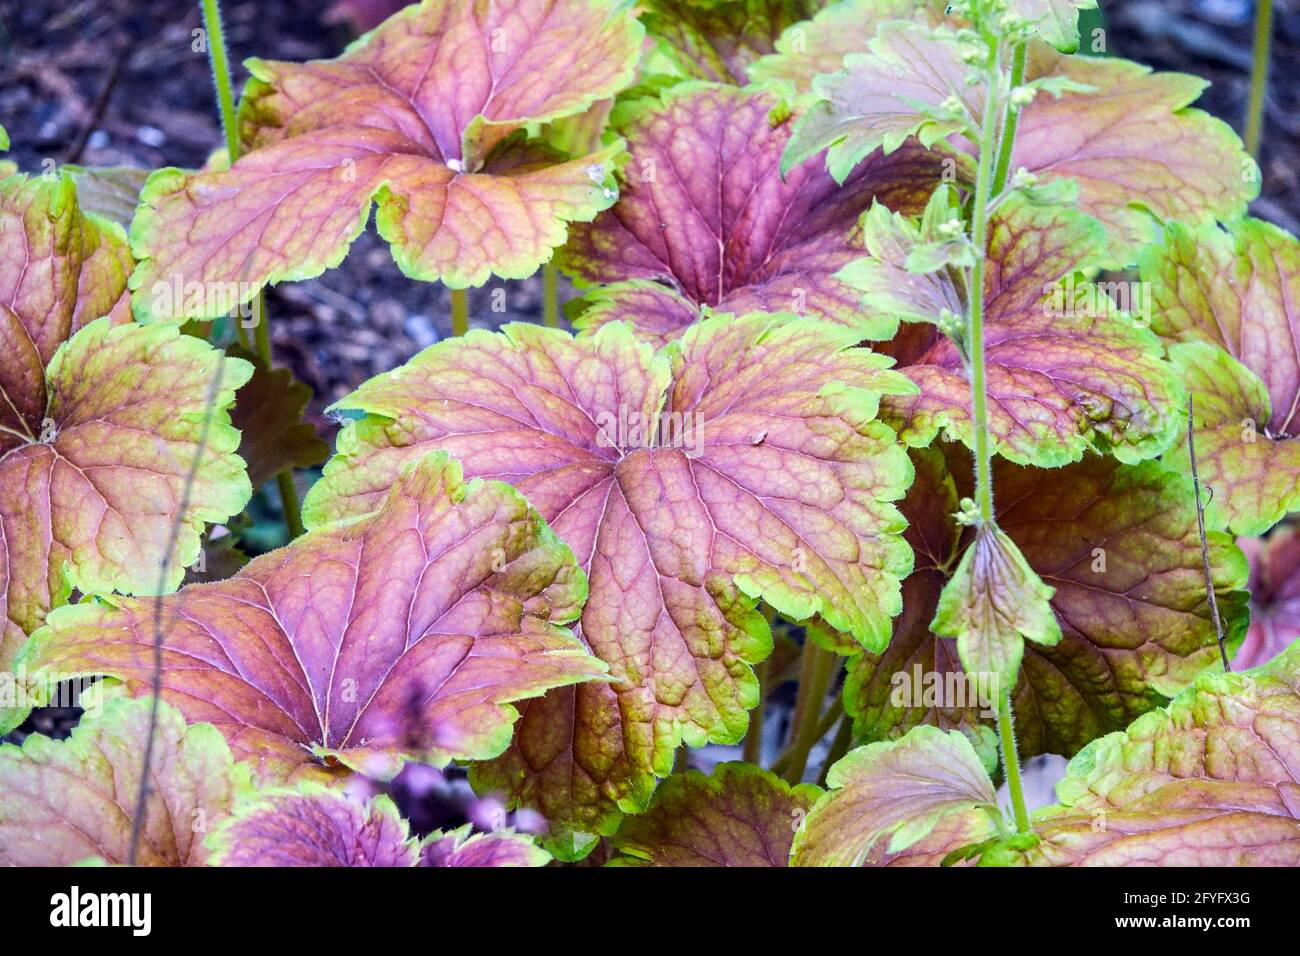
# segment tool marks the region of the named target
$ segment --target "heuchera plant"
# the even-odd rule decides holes
[[[228,142],[202,170],[67,169],[44,177],[0,169],[0,472],[1,732],[13,729],[63,681],[83,681],[86,715],[69,738],[0,746],[0,862],[251,866],[538,866],[600,853],[613,866],[1300,864],[1300,650],[1295,623],[1300,483],[1300,241],[1245,214],[1260,173],[1228,126],[1190,107],[1203,83],[1106,56],[1076,25],[1089,0],[652,0],[638,10],[606,0],[427,0],[400,10],[334,60],[298,64],[255,61],[235,114],[215,2],[205,2]],[[576,333],[523,323],[453,335],[335,403],[349,418],[286,546],[244,562],[238,516],[255,488],[326,460],[330,450],[302,420],[308,390],[272,364],[261,310],[257,353],[223,339],[224,314],[256,300],[266,284],[313,277],[340,262],[372,212],[403,273],[460,289],[498,279],[565,270],[581,289],[568,308]],[[416,834],[377,787],[410,763],[467,765],[473,788],[544,817],[546,836],[465,828]],[[1053,804],[1029,814],[1019,761],[1043,753],[1072,757]],[[796,672],[799,686],[784,753],[769,755],[762,731],[773,690]],[[744,745],[708,775],[687,767],[692,749]]]

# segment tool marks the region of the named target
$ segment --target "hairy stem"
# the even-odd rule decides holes
[[[280,496],[286,529],[291,541],[302,534],[304,529],[302,521],[299,497],[294,481],[292,468],[285,468],[276,475],[277,488]],[[259,361],[268,372],[274,367],[264,292],[259,292],[255,300],[254,351]]]
[[[1011,688],[1003,688],[999,700],[997,726],[1001,744],[1004,772],[1011,798],[1017,833],[1030,833],[1030,823],[1023,792],[1011,704]]]
[[[453,336],[463,336],[469,331],[469,317],[468,294],[466,289],[451,289],[451,323]]]
[[[543,270],[543,324],[548,327],[559,327],[558,280],[558,271],[554,265],[547,264]]]
[[[1193,393],[1188,393],[1188,448],[1196,505],[1199,539],[1208,601],[1216,631],[1217,639],[1224,671],[1230,672],[1231,668],[1226,649],[1225,635],[1217,603],[1217,598],[1209,554],[1208,540],[1206,531],[1200,481],[1194,441],[1194,416]]]
[[[983,306],[989,208],[1005,183],[992,183],[992,160],[995,154],[1010,158],[1016,126],[1013,120],[1013,104],[1008,96],[1006,120],[1003,124],[1004,137],[1000,149],[998,144],[999,98],[1001,89],[1000,44],[991,41],[986,66],[987,97],[981,139],[973,212],[972,241],[976,258],[970,277],[968,340],[976,469],[976,501],[981,518],[986,524],[994,521],[991,456],[987,414],[986,373],[983,328]],[[1006,687],[1001,696],[997,721],[1004,767],[1018,829],[1025,833],[1029,829],[1014,733],[1010,699],[1011,687]]]
[[[796,707],[796,719],[792,726],[794,731],[788,762],[785,766],[783,775],[788,782],[796,784],[802,780],[811,748],[825,731],[818,735],[818,729],[821,724],[821,707],[832,677],[839,663],[838,655],[819,647],[809,639],[804,650],[804,659]]]
[[[229,161],[233,165],[239,154],[239,137],[231,78],[225,43],[219,0],[201,0],[201,5],[212,72],[217,95]]]
[[[986,371],[983,329],[983,304],[989,204],[994,197],[992,190],[992,161],[997,149],[999,52],[995,45],[991,50],[987,64],[988,94],[981,139],[973,213],[972,240],[975,256],[969,286],[969,310],[968,339],[976,468],[976,500],[982,520],[989,522],[994,518],[992,491],[991,458],[987,418]]]
[[[1264,122],[1265,104],[1270,66],[1273,8],[1272,0],[1257,0],[1252,73],[1244,136],[1246,150],[1258,160]]]
[[[1003,190],[1009,177],[1020,112],[1008,101],[1001,142],[991,193],[995,196]],[[1009,89],[1014,90],[1023,83],[1027,56],[1027,44],[1021,43],[1014,48]]]

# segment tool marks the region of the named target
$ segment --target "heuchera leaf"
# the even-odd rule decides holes
[[[757,59],[747,67],[747,75],[751,82],[776,89],[792,99],[812,97],[813,80],[820,74],[837,72],[842,69],[844,55],[852,53],[861,53],[867,51],[867,41],[875,35],[881,24],[893,20],[910,20],[937,26],[945,20],[947,0],[841,0],[825,7],[810,20],[787,27],[775,43],[775,51]]]
[[[860,249],[858,218],[874,199],[904,211],[919,212],[941,174],[940,158],[912,144],[889,157],[879,155],[863,165],[840,190],[814,159],[781,177],[777,165],[790,133],[790,119],[775,121],[771,115],[780,102],[772,94],[699,83],[682,83],[627,109],[616,129],[628,142],[629,159],[620,173],[620,202],[589,225],[576,225],[561,257],[561,267],[583,281],[604,283],[641,279],[658,281],[698,308],[741,314],[753,311],[792,312],[826,319],[857,328],[860,338],[887,338],[893,324],[863,323],[854,291],[833,277]],[[666,302],[650,323],[656,335],[691,313],[680,303]],[[606,308],[626,292],[619,286],[601,293]]]
[[[10,866],[69,866],[94,857],[110,864],[129,864],[131,828],[135,812],[152,699],[113,699],[101,704],[102,714],[86,713],[67,740],[55,741],[38,734],[29,735],[21,746],[0,744],[0,864]],[[168,704],[160,703],[137,864],[152,866],[201,866],[209,856],[202,842],[206,829],[229,812],[239,789],[248,785],[246,769],[233,763],[230,748],[217,730],[206,723],[187,726],[180,713]]]
[[[252,487],[258,488],[280,471],[287,468],[308,468],[324,463],[331,451],[311,424],[301,419],[312,393],[310,387],[294,379],[287,368],[266,369],[253,353],[237,346],[230,349],[230,354],[248,361],[255,367],[251,378],[239,391],[230,414],[232,423],[240,432],[239,453],[246,463]]]
[[[1251,623],[1245,639],[1232,661],[1234,669],[1246,669],[1258,666],[1272,659],[1300,638],[1300,530],[1293,526],[1278,529],[1267,540],[1251,540],[1241,542],[1251,562]]]
[[[964,734],[920,725],[897,741],[873,743],[850,752],[830,769],[827,778],[828,792],[817,801],[795,836],[790,863],[796,866],[858,866],[881,838],[888,836],[888,851],[901,851],[929,834],[943,817],[959,811],[987,808],[997,812],[996,793],[986,770]]]
[[[264,781],[309,773],[324,757],[377,777],[394,775],[405,758],[441,764],[451,759],[486,759],[505,749],[517,713],[510,703],[561,685],[603,676],[605,668],[557,623],[574,619],[585,595],[585,579],[571,555],[515,490],[499,482],[462,482],[460,468],[444,454],[433,454],[400,473],[383,507],[366,519],[314,531],[248,564],[237,576],[215,584],[192,585],[162,600],[162,693],[190,719],[211,721]],[[33,673],[104,674],[122,680],[133,695],[148,691],[153,673],[154,601],[122,600],[119,607],[87,603],[59,610],[25,648],[19,660]]]
[[[551,822],[553,853],[584,852],[592,833],[612,834],[621,811],[643,809],[658,776],[668,776],[678,743],[735,742],[742,737],[759,690],[750,666],[771,650],[769,627],[754,605],[759,597],[793,620],[822,614],[832,626],[879,650],[887,639],[890,617],[899,612],[897,582],[911,567],[895,505],[911,478],[911,468],[889,429],[874,420],[879,393],[907,386],[883,358],[858,348],[854,331],[810,320],[757,315],[706,319],[658,355],[617,322],[581,338],[533,325],[508,325],[502,334],[478,333],[432,346],[404,367],[371,380],[339,405],[369,414],[340,433],[337,455],[303,505],[307,523],[370,511],[403,463],[431,448],[445,449],[462,460],[467,474],[504,477],[529,497],[590,572],[591,592],[581,618],[581,637],[609,665],[614,683],[553,693],[527,706],[512,749],[497,762],[475,768],[478,789],[497,789],[541,811]]]
[[[1062,631],[1049,602],[1055,592],[1032,569],[1014,542],[995,524],[983,524],[978,527],[957,568],[939,598],[931,628],[937,636],[955,638],[958,655],[965,672],[995,681],[994,687],[1011,687],[1018,677],[1026,639],[1048,647],[1059,643]]]
[[[1259,189],[1259,173],[1234,131],[1225,123],[1191,106],[1209,82],[1188,74],[1151,71],[1150,67],[1115,57],[1065,56],[1038,42],[1030,42],[1026,76],[1027,82],[1058,76],[1092,87],[1092,92],[1064,92],[1057,98],[1042,92],[1022,112],[1011,168],[1025,167],[1042,179],[1074,179],[1078,182],[1080,207],[1106,225],[1110,257],[1117,264],[1134,263],[1142,246],[1158,237],[1159,227],[1153,216],[1198,224],[1240,218]]]
[[[1158,218],[1210,224],[1243,216],[1249,201],[1259,193],[1259,173],[1230,126],[1191,106],[1206,86],[1206,80],[1181,73],[1154,73],[1147,66],[1114,57],[1065,56],[1042,42],[1030,41],[1025,75],[1026,83],[1058,77],[1092,88],[1091,91],[1042,92],[1022,110],[1011,168],[1023,167],[1043,180],[1076,179],[1081,209],[1106,225],[1111,265],[1126,265],[1135,261],[1142,246],[1158,236]],[[974,146],[959,134],[960,126],[918,113],[919,108],[936,111],[951,94],[966,103],[973,116],[983,116],[983,88],[967,86],[955,43],[921,25],[890,25],[844,60],[844,69],[813,80],[812,91],[820,98],[799,121],[783,162],[791,165],[828,146],[827,162],[833,176],[844,178],[865,155],[916,130],[927,144],[952,134],[955,149],[969,152]],[[765,68],[791,83],[839,69],[844,50],[815,46],[802,56]]]
[[[987,252],[984,315],[989,431],[995,452],[1017,463],[1053,467],[1077,460],[1091,447],[1131,462],[1156,456],[1177,438],[1183,393],[1156,336],[1132,317],[1122,314],[1104,289],[1075,276],[1077,271],[1098,265],[1104,253],[1105,234],[1098,222],[1070,208],[1036,206],[1015,195],[1001,205],[991,223]],[[927,239],[920,229],[878,205],[866,215],[864,231],[868,257],[850,264],[839,277],[865,293],[863,309],[879,323],[892,314],[909,321],[938,322],[943,311],[964,314],[962,280],[951,270],[917,275],[906,268],[908,254]],[[885,410],[909,445],[927,445],[941,428],[973,448],[969,381],[960,350],[936,331],[921,354],[905,357],[905,373],[920,387],[920,395],[889,399]]]
[[[809,784],[792,787],[774,774],[750,763],[721,763],[708,777],[695,769],[669,777],[658,788],[647,812],[626,818],[610,842],[620,855],[610,862],[611,866],[706,867],[787,867],[795,831],[823,791]]]
[[[1034,828],[1040,841],[1027,851],[996,847],[980,860],[986,864],[1128,866],[1300,866],[1300,661],[1299,644],[1265,666],[1246,673],[1207,672],[1167,707],[1140,718],[1127,730],[1097,740],[1073,759],[1057,789],[1060,804],[1034,813]]]
[[[528,837],[508,830],[471,835],[469,825],[450,832],[435,831],[422,840],[412,837],[393,800],[382,794],[364,803],[341,791],[303,782],[294,788],[274,790],[242,802],[207,839],[212,864],[226,866],[319,867],[473,867],[544,866],[551,858]]]
[[[213,866],[338,867],[409,867],[417,864],[419,850],[391,798],[381,794],[366,803],[320,785],[301,784],[298,788],[263,792],[255,799],[245,801],[206,838]]]
[[[1109,458],[1089,456],[1078,463],[1049,471],[996,463],[993,476],[1000,527],[1018,547],[1033,570],[1055,592],[1051,600],[1063,636],[1057,645],[1026,644],[1021,679],[1012,696],[1021,755],[1072,754],[1100,735],[1119,729],[1188,686],[1197,674],[1219,661],[1217,638],[1207,603],[1191,481],[1157,461],[1126,467]],[[936,504],[971,494],[970,459],[958,448],[945,466],[937,448],[915,453],[917,479],[903,504],[918,568],[904,583],[904,611],[884,654],[866,653],[852,661],[843,699],[859,740],[893,739],[920,722],[967,730],[994,717],[997,697],[960,668],[954,640],[936,637],[929,626],[941,590],[958,556],[962,529]],[[1208,539],[1216,592],[1231,651],[1247,626],[1247,566],[1229,537],[1212,531]]]
[[[878,149],[890,154],[914,135],[927,147],[966,128],[971,116],[982,116],[982,94],[964,82],[968,67],[960,59],[955,33],[898,20],[884,23],[866,43],[867,52],[845,56],[843,71],[815,77],[812,90],[820,97],[799,119],[784,151],[782,173],[826,148],[826,167],[836,182],[844,183],[859,162]],[[965,106],[966,112],[943,110],[943,104],[954,99]]]
[[[547,865],[551,860],[550,854],[536,844],[531,837],[507,830],[471,834],[471,827],[467,824],[456,830],[448,833],[435,832],[425,839],[421,849],[419,865],[435,867],[538,867]]]
[[[201,318],[185,296],[157,297],[153,290],[199,283],[237,283],[237,305],[269,282],[313,277],[340,263],[377,202],[376,225],[405,274],[458,287],[482,284],[491,275],[517,279],[532,274],[564,240],[567,222],[590,219],[614,200],[607,181],[618,144],[563,163],[521,140],[526,125],[578,113],[632,80],[643,30],[622,5],[610,0],[451,0],[426,0],[395,15],[334,60],[296,64],[253,60],[240,114],[246,153],[229,170],[189,174],[171,168],[151,176],[132,230],[132,246],[141,263],[131,279],[136,313],[143,318]]]
[[[0,606],[4,613],[0,671],[7,672],[20,644],[75,587],[83,594],[117,591],[153,593],[174,525],[180,523],[164,588],[175,588],[197,554],[203,523],[222,520],[242,509],[251,493],[226,409],[252,368],[172,329],[129,326],[129,304],[124,294],[131,261],[120,226],[81,213],[71,178],[48,180],[15,176],[0,183],[0,372]],[[207,435],[185,512],[180,511],[183,489],[202,435]],[[13,728],[27,708],[0,705],[0,732]]]
[[[809,17],[822,6],[823,0],[647,0],[640,16],[650,36],[657,39],[672,63],[687,77],[708,81],[744,85],[747,81],[747,66],[759,57],[774,52],[775,42],[785,28]]]
[[[1194,400],[1195,440],[1200,480],[1214,492],[1207,496],[1206,515],[1210,524],[1242,534],[1261,534],[1290,511],[1300,510],[1300,241],[1269,223],[1247,219],[1226,232],[1214,225],[1195,229],[1172,223],[1167,226],[1164,244],[1144,251],[1141,276],[1153,289],[1155,331],[1172,344],[1170,354]],[[1189,462],[1185,441],[1174,457],[1187,469]]]

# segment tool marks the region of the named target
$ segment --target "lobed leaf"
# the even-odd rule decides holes
[[[1229,126],[1191,106],[1206,86],[1205,80],[1185,74],[1152,72],[1150,68],[1128,60],[1064,55],[1037,40],[1029,42],[1025,80],[1031,84],[1051,80],[1059,84],[1050,96],[1043,91],[1022,111],[1010,168],[1025,168],[1045,182],[1070,179],[1078,183],[1080,208],[1106,225],[1110,265],[1134,263],[1142,247],[1158,236],[1158,220],[1180,220],[1198,224],[1240,218],[1260,187],[1258,170]],[[850,42],[813,44],[802,53],[755,67],[790,88],[811,92],[817,99],[797,124],[784,160],[791,165],[827,147],[828,169],[843,179],[872,149],[898,141],[906,131],[919,131],[927,145],[947,137],[959,160],[976,147],[961,131],[969,118],[983,116],[983,89],[964,86],[965,67],[949,34],[938,27],[937,9],[921,13],[922,24],[887,24],[876,38],[860,42],[854,53]],[[966,115],[943,114],[942,107],[950,95],[963,105]],[[1059,88],[1061,79],[1090,90]]]
[[[340,404],[368,415],[340,433],[337,455],[303,505],[309,525],[372,510],[403,463],[436,447],[460,458],[468,474],[499,477],[517,485],[569,544],[590,576],[590,595],[581,616],[581,637],[610,666],[613,683],[551,693],[527,706],[511,749],[497,761],[474,768],[476,784],[538,809],[551,821],[553,853],[580,856],[599,834],[613,833],[621,812],[643,810],[658,777],[669,775],[676,746],[741,740],[759,689],[751,667],[771,650],[769,627],[754,605],[759,598],[794,620],[820,615],[867,647],[883,648],[891,616],[899,612],[898,581],[911,567],[896,501],[912,474],[889,429],[874,420],[879,393],[907,387],[879,356],[854,347],[853,330],[785,315],[706,319],[658,355],[618,322],[576,339],[556,330],[521,324],[432,346],[404,367],[373,379]]]
[[[816,802],[795,837],[790,861],[793,866],[859,866],[882,837],[889,837],[887,852],[901,852],[928,835],[944,817],[966,810],[997,810],[996,793],[986,770],[966,737],[958,731],[945,732],[929,726],[919,726],[897,741],[873,743],[851,752],[830,768],[827,780],[829,791]]]
[[[21,746],[0,743],[0,864],[11,866],[70,866],[92,858],[116,865],[130,865],[130,844],[152,701],[142,698],[108,700],[97,715],[91,707],[66,740],[55,741],[38,734],[29,735]],[[151,866],[196,866],[209,860],[202,835],[231,809],[238,791],[248,785],[246,769],[233,763],[230,749],[215,728],[204,723],[187,726],[179,710],[160,702],[137,864]]]
[[[1057,645],[1027,644],[1013,699],[1021,755],[1076,752],[1093,739],[1120,728],[1187,687],[1200,672],[1219,661],[1217,639],[1206,598],[1191,481],[1155,461],[1129,467],[1107,458],[1089,456],[1078,463],[1049,471],[998,463],[993,472],[1000,526],[1044,583],[1056,590],[1050,602],[1062,633]],[[968,731],[995,718],[997,696],[961,668],[954,640],[936,636],[929,625],[962,543],[963,531],[949,516],[954,498],[971,493],[970,465],[964,454],[954,452],[946,465],[938,448],[915,453],[917,480],[903,504],[918,568],[903,584],[904,607],[887,650],[852,659],[844,693],[845,710],[852,716],[857,740],[892,740],[920,722]],[[1209,533],[1213,578],[1230,649],[1236,647],[1247,627],[1247,569],[1241,554],[1225,534]]]
[[[75,588],[83,594],[174,589],[196,556],[204,523],[223,520],[242,509],[251,492],[226,410],[252,368],[174,329],[131,326],[125,290],[131,259],[120,227],[81,212],[72,180],[65,176],[53,181],[17,176],[0,181],[0,230],[7,238],[0,251],[0,601],[4,614],[0,659],[5,679],[20,645]],[[0,732],[20,723],[28,708],[7,701],[0,709]],[[182,510],[183,488],[198,453],[188,505]]]
[[[936,635],[955,639],[959,659],[965,672],[994,681],[993,687],[1012,687],[1018,678],[1026,639],[1048,647],[1060,643],[1061,628],[1049,603],[1054,593],[1033,570],[1013,541],[995,523],[979,525],[955,572],[940,594],[931,628]]]
[[[551,858],[528,837],[509,830],[471,835],[469,824],[452,832],[434,831],[422,840],[413,837],[391,798],[382,794],[364,803],[339,790],[302,782],[297,787],[272,790],[242,802],[207,840],[214,865],[248,867],[473,867],[544,866]]]
[[[1300,862],[1300,679],[1300,645],[1296,645],[1270,663],[1246,674],[1207,672],[1167,707],[1140,718],[1129,729],[1097,740],[1073,759],[1057,789],[1060,802],[1033,815],[1038,842],[1027,850],[1000,846],[985,854],[984,864],[1100,866],[1297,866]]]
[[[839,189],[815,161],[781,175],[778,161],[790,135],[791,121],[772,116],[780,102],[773,94],[700,83],[682,83],[663,91],[658,99],[639,100],[616,118],[615,131],[628,141],[628,161],[620,173],[621,199],[589,225],[576,225],[561,258],[561,267],[585,283],[621,283],[600,292],[598,316],[586,324],[597,325],[612,311],[627,314],[641,310],[639,299],[646,291],[646,284],[624,285],[621,280],[651,280],[667,287],[662,304],[643,320],[653,341],[662,341],[675,328],[679,332],[705,308],[714,312],[795,312],[853,327],[862,339],[887,337],[893,324],[861,321],[855,292],[833,275],[856,256],[859,216],[875,199],[904,210],[919,211],[940,175],[940,159],[912,144],[891,156],[876,155]]]
[[[1070,208],[1035,206],[1015,194],[1002,204],[990,224],[983,313],[989,435],[995,452],[1017,463],[1053,467],[1079,460],[1089,448],[1107,452],[1129,463],[1158,455],[1177,437],[1182,391],[1154,333],[1120,311],[1106,289],[1076,277],[1076,272],[1097,266],[1104,257],[1105,233],[1096,221]],[[868,258],[851,263],[839,277],[865,294],[863,306],[870,320],[883,324],[891,315],[910,321],[939,322],[945,310],[963,316],[966,290],[957,270],[915,274],[906,267],[910,253],[929,240],[926,232],[878,205],[866,215],[864,229]],[[928,445],[941,429],[973,447],[970,384],[961,350],[947,338],[928,332],[928,342],[906,357],[904,373],[920,387],[919,395],[888,399],[885,412],[909,445]]]
[[[972,117],[982,117],[982,93],[965,83],[967,68],[961,60],[956,35],[949,30],[900,21],[882,23],[875,36],[865,41],[866,52],[845,55],[843,71],[816,76],[812,89],[820,97],[799,119],[782,156],[782,174],[826,149],[826,166],[835,181],[844,184],[855,167],[877,149],[891,154],[913,135],[926,147],[968,128]],[[944,104],[957,103],[960,109],[949,111]]]
[[[787,867],[795,832],[822,791],[808,783],[793,787],[774,774],[750,763],[720,763],[709,776],[694,770],[668,777],[659,787],[646,813],[626,818],[610,842],[619,854],[609,865],[667,867]]]
[[[419,850],[395,804],[383,794],[364,804],[340,791],[304,784],[295,789],[271,790],[244,802],[206,839],[213,865],[245,867],[262,866],[289,867],[399,867],[416,865]]]
[[[1069,53],[1076,50],[1080,43],[1078,23],[1080,9],[1095,9],[1099,6],[1097,0],[1008,0],[1008,11],[1033,23],[1042,39],[1058,50]]]
[[[1300,510],[1300,241],[1267,222],[1246,220],[1226,232],[1214,225],[1196,229],[1173,223],[1167,225],[1164,244],[1145,250],[1141,264],[1143,282],[1151,283],[1155,307],[1154,330],[1171,344],[1170,355],[1194,401],[1196,451],[1201,481],[1213,490],[1205,508],[1210,525],[1242,534],[1262,534],[1290,511]],[[1190,467],[1185,442],[1173,456],[1185,470]]]
[[[517,713],[511,703],[566,684],[603,677],[606,669],[557,623],[574,619],[585,595],[585,579],[567,547],[559,542],[518,492],[499,482],[462,482],[459,466],[444,454],[428,456],[396,475],[391,494],[372,517],[317,530],[251,562],[227,581],[189,586],[161,600],[162,695],[191,719],[212,722],[263,781],[319,774],[338,764],[378,776],[392,776],[406,758],[435,763],[493,757],[506,747]],[[123,600],[61,608],[27,644],[18,660],[34,674],[103,674],[122,681],[130,694],[148,693],[153,675],[155,601]]]
[[[340,263],[377,204],[376,225],[405,274],[459,288],[484,283],[490,275],[517,279],[532,274],[564,240],[567,222],[589,220],[615,198],[607,182],[618,144],[561,163],[544,147],[524,142],[525,126],[577,114],[632,80],[643,30],[623,5],[610,0],[451,0],[426,0],[393,16],[336,59],[298,64],[253,60],[239,118],[246,153],[228,170],[191,173],[165,168],[149,178],[132,231],[132,247],[140,263],[130,280],[136,314],[147,319],[203,318],[202,310],[187,297],[161,295],[174,287],[230,285],[234,306],[247,301],[268,282],[310,278]]]

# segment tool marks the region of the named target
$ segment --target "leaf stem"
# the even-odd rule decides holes
[[[1008,92],[1002,144],[998,144],[999,100],[1001,89],[1001,44],[995,39],[990,41],[986,64],[987,92],[973,207],[972,242],[975,255],[969,286],[969,307],[968,346],[971,384],[976,476],[976,501],[983,523],[994,522],[991,455],[987,416],[986,369],[983,329],[983,308],[989,212],[991,204],[1005,187],[1005,181],[993,182],[993,156],[1005,157],[1009,167],[1016,129],[1012,98]],[[1023,794],[1010,699],[1011,687],[1005,687],[1000,697],[997,722],[1004,768],[1018,830],[1028,833],[1029,823]],[[1017,47],[1013,60],[1020,60],[1020,75],[1023,80],[1023,43]]]
[[[1023,793],[1010,697],[1011,688],[1003,688],[1000,695],[997,722],[1003,760],[1004,772],[1011,798],[1017,833],[1030,833],[1030,822]]]
[[[992,492],[991,458],[987,418],[986,373],[983,327],[983,302],[989,205],[993,197],[991,177],[993,157],[997,149],[999,74],[999,50],[996,44],[991,44],[987,63],[988,91],[981,139],[973,214],[972,241],[975,257],[969,288],[969,321],[968,334],[976,474],[976,501],[984,521],[991,522],[994,516]]]
[[[820,772],[817,781],[818,785],[825,788],[828,775],[830,770],[848,751],[852,735],[852,721],[847,715],[843,715],[840,720],[838,728]]]
[[[1196,507],[1198,530],[1208,601],[1216,631],[1217,639],[1224,671],[1230,672],[1231,668],[1226,649],[1225,635],[1218,605],[1209,553],[1208,541],[1205,524],[1200,481],[1194,441],[1194,416],[1193,393],[1188,393],[1188,448]]]
[[[226,49],[219,0],[201,0],[202,13],[205,26],[210,62],[219,105],[221,120],[224,132],[229,162],[232,166],[239,154],[239,134],[236,120],[233,90]]]
[[[991,193],[996,196],[1004,189],[1009,176],[1020,112],[1008,99],[1000,149]],[[1023,83],[1027,56],[1027,44],[1021,43],[1014,47],[1009,89],[1013,91]]]
[[[543,324],[548,327],[559,327],[558,280],[558,271],[554,265],[548,264],[543,268]]]
[[[839,656],[807,639],[796,705],[796,715],[791,727],[794,732],[788,760],[783,775],[788,782],[795,784],[801,782],[811,748],[825,732],[818,734],[822,716],[821,707],[835,669],[839,663]]]
[[[1273,8],[1272,0],[1256,0],[1256,13],[1252,73],[1244,137],[1246,149],[1251,156],[1258,159],[1264,123],[1265,105],[1270,66]]]
[[[207,37],[207,43],[212,74],[217,96],[229,163],[233,165],[241,155],[233,89],[223,29],[219,0],[200,0]],[[287,468],[275,475],[286,526],[290,541],[303,533],[299,496],[294,482],[292,468]],[[267,373],[274,368],[264,291],[259,291],[254,302],[254,351]],[[241,340],[246,341],[246,334],[239,325]]]
[[[466,289],[451,289],[451,324],[453,336],[463,336],[469,331],[469,317],[468,294]]]

